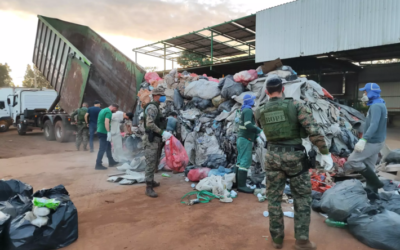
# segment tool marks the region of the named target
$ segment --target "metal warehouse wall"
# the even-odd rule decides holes
[[[283,59],[304,56],[315,55],[332,52],[399,43],[400,39],[400,0],[298,0],[296,1],[261,11],[256,14],[256,62],[261,62],[273,60],[277,58]]]

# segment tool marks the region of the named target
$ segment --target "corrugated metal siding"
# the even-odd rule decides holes
[[[261,11],[256,14],[256,62],[270,61],[278,58],[282,59],[321,54],[331,52],[392,44],[400,42],[400,0],[299,0]]]

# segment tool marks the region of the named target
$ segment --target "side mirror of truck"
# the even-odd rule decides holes
[[[11,103],[10,98],[7,98],[7,104],[10,105]]]
[[[18,103],[19,102],[14,102],[13,107],[15,107]]]

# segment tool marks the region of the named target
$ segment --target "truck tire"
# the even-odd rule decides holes
[[[55,125],[55,136],[57,141],[61,143],[66,142],[69,140],[69,134],[67,130],[66,130],[64,126],[63,121],[59,120],[61,121],[57,121]]]
[[[7,121],[2,120],[1,122],[0,120],[0,132],[4,132],[8,131],[9,127],[9,125]]]
[[[18,134],[21,135],[26,135],[26,128],[23,124],[19,123],[18,122],[17,128]]]
[[[54,127],[51,121],[49,120],[47,120],[44,124],[44,134],[47,141],[54,141],[55,139]]]

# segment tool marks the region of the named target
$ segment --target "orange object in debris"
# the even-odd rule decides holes
[[[333,185],[327,185],[330,184],[325,182],[327,178],[325,173],[320,174],[311,171],[310,174],[311,174],[311,178],[312,190],[323,193],[327,190],[333,187],[331,186]]]
[[[335,98],[324,88],[322,88],[325,98],[326,97],[332,100]]]

